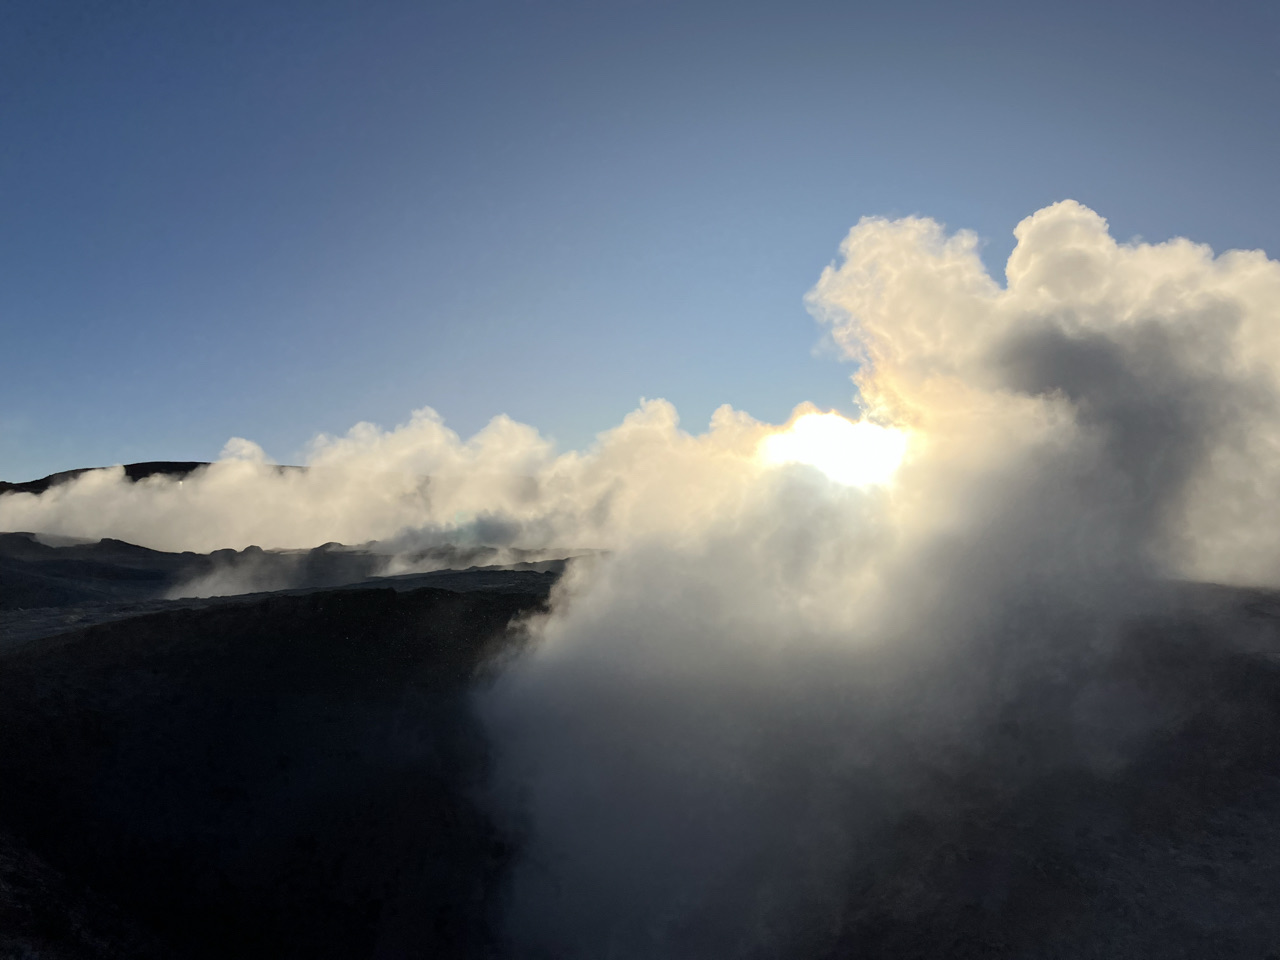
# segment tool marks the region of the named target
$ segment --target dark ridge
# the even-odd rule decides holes
[[[176,479],[181,479],[201,468],[209,466],[209,462],[193,461],[149,461],[124,465],[125,477],[132,482],[155,476],[164,476]],[[0,495],[8,493],[29,493],[39,495],[51,488],[71,481],[86,473],[109,468],[105,467],[90,467],[59,472],[36,480],[21,482],[0,481]],[[288,465],[277,465],[275,469],[279,472],[306,469],[303,467]]]
[[[88,604],[0,610],[0,960],[143,960],[460,958],[530,960],[501,937],[501,912],[510,868],[520,858],[520,810],[498,821],[484,804],[491,747],[472,708],[479,685],[521,644],[521,618],[543,610],[562,561],[370,578],[352,586],[230,598]],[[799,923],[799,940],[731,954],[767,960],[931,960],[936,957],[1077,960],[1104,956],[1210,960],[1280,957],[1280,920],[1274,893],[1280,883],[1280,593],[1179,583],[1166,605],[1128,624],[1113,644],[1056,660],[1052,669],[1023,678],[964,749],[899,754],[861,769],[832,821],[832,841],[857,850],[846,875],[820,894],[823,923]],[[151,551],[117,541],[49,547],[27,534],[0,535],[0,583],[17,591],[83,589],[118,597],[149,581],[137,573],[211,558]],[[297,553],[298,563],[333,563],[344,551],[332,546]],[[782,755],[776,776],[794,774]]]
[[[214,561],[201,555],[166,553],[112,539],[55,546],[43,543],[31,533],[0,533],[0,611],[97,603],[146,600],[164,596],[166,591],[184,579],[198,575]]]
[[[202,467],[209,466],[208,462],[151,461],[124,465],[125,477],[132,482],[158,475],[180,479]],[[39,495],[51,488],[71,481],[88,472],[109,468],[101,467],[90,467],[59,472],[36,480],[14,483],[0,480],[0,495],[7,493],[30,493]]]
[[[474,591],[367,589],[269,597],[148,615],[32,642],[0,658],[0,823],[31,856],[10,870],[19,886],[35,890],[47,875],[67,875],[112,898],[114,908],[163,940],[172,957],[227,958],[492,957],[501,873],[513,847],[475,803],[486,776],[489,752],[468,699],[478,670],[509,641],[513,621],[545,604],[542,596]],[[30,955],[116,957],[107,949]],[[75,940],[65,928],[49,935],[61,947]],[[23,901],[34,910],[43,895],[37,891]]]
[[[156,603],[173,596],[242,595],[286,590],[342,587],[362,583],[408,589],[427,585],[462,591],[477,589],[536,592],[564,571],[564,560],[542,560],[494,567],[498,552],[491,548],[439,547],[420,551],[410,559],[443,569],[432,572],[380,578],[388,556],[332,543],[309,550],[264,550],[254,545],[239,551],[226,549],[206,554],[161,552],[110,538],[51,546],[29,532],[0,533],[0,646],[4,646],[5,632],[24,628],[10,616],[25,611],[64,609],[81,617],[104,605]],[[193,583],[204,587],[184,593]]]

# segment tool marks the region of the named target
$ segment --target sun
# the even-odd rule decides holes
[[[758,449],[758,455],[766,462],[773,464],[801,463],[813,466],[836,482],[853,486],[867,486],[887,483],[896,471],[906,451],[907,435],[903,431],[863,421],[850,421],[835,412],[802,414],[787,428],[765,438]]]

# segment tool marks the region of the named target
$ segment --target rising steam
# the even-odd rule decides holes
[[[558,455],[534,430],[501,417],[464,442],[427,409],[391,432],[361,424],[343,438],[319,438],[304,472],[276,472],[259,449],[242,441],[213,466],[180,484],[159,478],[129,485],[118,472],[94,473],[44,494],[0,497],[0,528],[121,538],[171,550],[426,540],[607,549],[598,561],[570,570],[527,647],[480,700],[499,752],[495,808],[525,844],[510,890],[508,931],[514,950],[532,957],[667,958],[820,956],[838,937],[851,882],[893,811],[928,810],[931,773],[980,752],[1003,707],[1033,684],[1060,685],[1078,660],[1104,652],[1124,620],[1159,594],[1151,585],[1175,577],[1262,584],[1280,583],[1280,264],[1257,252],[1213,252],[1188,241],[1118,244],[1095,212],[1066,200],[1022,221],[1002,286],[981,265],[977,237],[922,219],[860,221],[810,295],[810,306],[852,360],[863,417],[857,424],[803,405],[782,428],[723,406],[703,434],[683,432],[669,403],[648,401],[586,451]],[[1007,775],[1012,781],[1051,766],[1123,764],[1128,747],[1108,719],[1124,705],[1095,689],[1087,701],[1060,698],[1057,747]]]
[[[180,482],[161,476],[130,484],[118,470],[94,471],[39,496],[17,493],[0,497],[0,528],[79,536],[111,536],[160,549],[299,548],[410,536],[542,546],[548,543],[614,548],[652,534],[688,532],[725,511],[735,512],[770,464],[807,463],[848,482],[881,482],[893,473],[911,435],[916,466],[898,497],[908,497],[940,469],[955,471],[954,484],[1070,449],[1071,471],[1099,487],[1092,492],[1128,502],[1120,511],[1154,564],[1179,575],[1236,582],[1272,583],[1280,566],[1280,540],[1271,536],[1280,506],[1271,494],[1280,475],[1280,423],[1276,375],[1280,365],[1280,266],[1260,252],[1230,251],[1216,258],[1208,248],[1180,239],[1161,244],[1117,244],[1097,214],[1070,200],[1040,211],[1019,225],[1003,288],[985,272],[972,233],[947,234],[934,221],[865,219],[844,240],[842,262],[827,269],[810,295],[810,307],[860,369],[855,378],[866,416],[857,426],[802,404],[786,428],[772,427],[726,406],[717,411],[706,434],[690,435],[665,401],[648,401],[586,451],[560,454],[532,428],[500,416],[465,442],[426,408],[392,431],[361,423],[342,437],[320,436],[311,445],[307,471],[278,471],[256,443],[230,440],[219,462]]]
[[[902,819],[942,817],[934,784],[973,764],[1007,792],[1057,769],[1107,770],[1124,763],[1150,721],[1119,688],[1073,682],[1083,664],[1105,656],[1128,619],[1159,602],[1161,578],[1184,576],[1267,583],[1278,580],[1273,491],[1277,477],[1280,266],[1256,252],[1220,256],[1189,243],[1118,245],[1093,211],[1066,201],[1020,223],[1003,289],[985,273],[972,234],[947,235],[932,220],[863,220],[842,245],[843,261],[825,270],[809,302],[860,368],[856,380],[869,422],[852,426],[804,412],[787,432],[760,441],[765,462],[780,465],[728,490],[740,465],[694,476],[684,496],[704,506],[692,522],[635,531],[606,562],[569,578],[526,655],[507,669],[482,704],[501,751],[499,803],[527,844],[510,890],[509,933],[519,955],[582,958],[819,957],[836,948],[861,884]],[[1030,695],[1046,739],[1036,755],[994,749],[1008,708]]]

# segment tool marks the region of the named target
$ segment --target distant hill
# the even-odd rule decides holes
[[[123,465],[127,480],[134,481],[157,475],[182,478],[199,468],[209,466],[208,462],[151,461]],[[12,482],[0,481],[0,495],[7,493],[23,493],[42,494],[51,487],[66,483],[92,470],[109,469],[102,467],[91,467],[58,472],[36,480],[16,483]]]
[[[534,589],[528,583],[547,584],[564,570],[565,560],[538,552],[482,547],[436,546],[401,555],[411,572],[398,576],[380,576],[390,559],[389,554],[331,543],[307,550],[222,549],[209,554],[161,552],[115,539],[54,545],[29,532],[0,533],[0,648],[15,625],[4,616],[9,611],[122,604],[133,606],[176,597],[228,596],[281,590],[327,588],[371,583],[384,587],[435,586],[453,590],[508,589],[513,578],[519,590]]]
[[[126,479],[133,482],[157,475],[180,479],[201,468],[212,465],[204,461],[150,461],[123,465]],[[8,493],[23,493],[42,494],[50,488],[73,480],[82,475],[96,470],[113,469],[110,467],[89,467],[59,472],[36,480],[17,482],[0,481],[0,495]],[[273,465],[277,473],[306,470],[306,467],[293,465]]]

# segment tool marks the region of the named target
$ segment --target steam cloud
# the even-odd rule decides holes
[[[1003,707],[1037,684],[1061,684],[1080,660],[1103,651],[1126,618],[1159,599],[1158,583],[1170,577],[1268,585],[1280,581],[1280,501],[1280,265],[1260,252],[1213,252],[1188,241],[1118,244],[1095,212],[1065,200],[1022,221],[1002,288],[980,263],[977,238],[924,219],[863,219],[810,294],[810,306],[852,360],[865,418],[908,431],[907,456],[889,485],[843,486],[808,466],[767,464],[757,450],[778,429],[724,406],[701,436],[683,432],[669,403],[648,401],[584,453],[557,454],[534,430],[501,416],[465,443],[426,409],[392,432],[361,424],[344,437],[317,439],[306,472],[280,472],[248,441],[232,441],[219,462],[182,483],[156,478],[129,485],[118,472],[93,473],[43,494],[0,497],[0,528],[121,538],[160,548],[301,547],[328,541],[463,542],[605,548],[610,553],[570,570],[528,645],[481,697],[480,707],[499,750],[494,806],[526,842],[510,891],[509,938],[526,955],[606,958],[818,956],[837,939],[849,880],[870,856],[889,811],[929,806],[929,776],[978,752]],[[1099,689],[1062,705],[1059,749],[1008,775],[1030,777],[1047,764],[1123,764],[1134,731],[1116,694]]]
[[[1143,541],[1144,560],[1176,575],[1240,583],[1271,583],[1280,569],[1280,541],[1271,536],[1280,506],[1270,494],[1280,473],[1280,418],[1276,414],[1280,343],[1280,266],[1259,251],[1222,254],[1179,238],[1163,244],[1117,244],[1098,215],[1068,200],[1040,211],[1018,225],[1004,289],[987,274],[977,255],[978,238],[963,231],[950,237],[931,219],[864,219],[845,239],[842,262],[825,270],[809,305],[860,369],[855,379],[869,417],[911,429],[911,455],[891,498],[902,514],[907,500],[927,493],[929,503],[912,506],[911,529],[932,529],[950,509],[960,524],[1003,473],[1025,477],[1027,466],[1060,456],[1066,475],[1097,485],[1090,503],[1114,500],[1115,519],[1134,526],[1121,541]],[[393,431],[362,422],[342,437],[320,436],[311,444],[307,471],[279,471],[257,444],[235,437],[215,464],[180,481],[160,476],[130,484],[119,469],[91,472],[42,494],[0,496],[0,528],[84,537],[111,536],[159,549],[298,548],[404,537],[538,547],[552,543],[614,548],[648,536],[690,537],[720,516],[735,515],[769,471],[756,455],[760,440],[776,430],[726,406],[717,411],[706,434],[682,432],[674,408],[661,400],[644,403],[587,452],[560,454],[534,429],[501,416],[465,442],[426,407]]]
[[[1275,583],[1276,374],[1280,266],[1258,253],[1213,254],[1188,242],[1118,245],[1092,210],[1064,201],[1021,222],[1003,289],[986,274],[973,237],[922,219],[861,221],[810,295],[812,308],[861,367],[855,378],[868,416],[910,429],[908,458],[889,487],[841,487],[806,469],[775,470],[726,497],[708,473],[682,482],[683,498],[704,505],[696,521],[631,537],[608,561],[569,580],[528,653],[505,672],[482,704],[503,753],[499,808],[515,811],[528,848],[511,887],[510,936],[526,956],[653,958],[822,956],[837,946],[858,885],[888,844],[881,839],[905,813],[938,819],[936,783],[977,763],[1008,792],[1058,767],[1105,771],[1124,763],[1152,720],[1123,688],[1075,682],[1084,664],[1105,654],[1128,619],[1160,602],[1162,577]],[[1046,731],[1039,753],[994,749],[1007,708],[1031,696]]]

